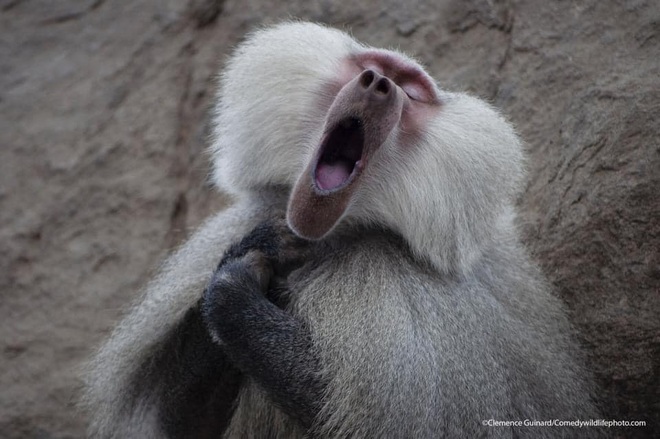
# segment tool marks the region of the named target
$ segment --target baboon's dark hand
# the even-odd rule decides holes
[[[296,236],[288,227],[283,218],[261,224],[226,252],[214,273],[202,299],[202,313],[207,323],[212,321],[215,328],[212,335],[221,341],[226,337],[231,337],[234,331],[240,330],[239,317],[244,320],[247,316],[258,320],[258,302],[269,300],[278,301],[278,291],[285,287],[286,278],[291,271],[305,262],[310,246],[309,242]]]
[[[275,268],[285,267],[302,263],[307,256],[311,247],[310,242],[295,235],[288,226],[284,218],[279,218],[262,223],[254,229],[240,241],[230,247],[223,257],[218,267],[219,268],[228,261],[244,257],[250,253],[255,252],[261,253]]]

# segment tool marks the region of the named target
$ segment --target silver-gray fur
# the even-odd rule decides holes
[[[565,420],[597,418],[590,387],[565,312],[518,241],[513,204],[524,179],[522,145],[512,128],[494,109],[476,98],[438,89],[442,109],[423,122],[412,144],[398,148],[408,133],[397,127],[375,154],[359,188],[336,227],[319,244],[304,265],[290,275],[287,311],[308,324],[328,385],[315,434],[331,437],[533,437],[597,437],[597,429],[483,427],[482,420]],[[202,295],[213,268],[227,248],[263,221],[285,214],[290,193],[306,164],[311,160],[323,132],[323,120],[333,98],[332,85],[346,60],[369,49],[342,32],[307,23],[289,23],[253,33],[229,62],[223,77],[214,144],[215,181],[238,199],[236,205],[208,220],[168,262],[90,365],[84,402],[91,415],[90,437],[107,438],[167,438],[158,412],[156,388],[135,390],[134,376],[150,360],[158,346]],[[225,437],[304,437],[307,431],[277,406],[252,379],[243,381]],[[396,52],[404,62],[415,62]]]
[[[246,197],[235,205],[215,215],[206,221],[193,237],[172,255],[163,265],[158,274],[146,287],[139,301],[113,332],[110,338],[86,367],[85,384],[82,406],[90,413],[89,438],[139,439],[164,438],[156,410],[158,388],[147,388],[135,391],[135,376],[143,365],[150,362],[159,345],[182,319],[190,307],[199,300],[213,270],[223,252],[235,241],[258,224],[271,216],[274,209],[284,202],[279,193],[265,191],[260,195]]]

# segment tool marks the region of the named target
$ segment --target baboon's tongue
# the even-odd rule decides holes
[[[339,161],[332,164],[320,163],[316,170],[316,181],[320,189],[327,190],[331,190],[337,188],[347,181],[352,171],[354,165],[345,161]]]
[[[347,117],[342,119],[330,130],[321,143],[314,175],[317,186],[324,191],[332,191],[342,186],[348,182],[364,152],[365,135],[362,121],[355,117]]]

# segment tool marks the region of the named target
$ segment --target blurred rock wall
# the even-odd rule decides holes
[[[520,203],[526,242],[571,312],[601,387],[606,418],[647,420],[647,428],[617,430],[619,437],[660,438],[660,2],[649,0],[611,1],[475,0],[341,1],[191,0],[104,1],[0,0],[0,438],[82,438],[85,420],[75,409],[79,364],[105,336],[167,253],[209,214],[228,202],[209,187],[207,158],[208,108],[214,96],[214,76],[232,47],[253,27],[296,17],[350,29],[357,38],[375,46],[398,47],[420,59],[444,88],[468,90],[504,109],[528,144],[530,179]]]

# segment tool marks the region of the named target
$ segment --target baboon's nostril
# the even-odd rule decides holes
[[[361,74],[360,83],[365,89],[369,87],[372,83],[374,81],[375,75],[373,71],[371,70],[366,70]]]
[[[380,93],[383,94],[388,94],[390,90],[390,86],[389,81],[388,79],[383,77],[377,82],[375,90]]]

